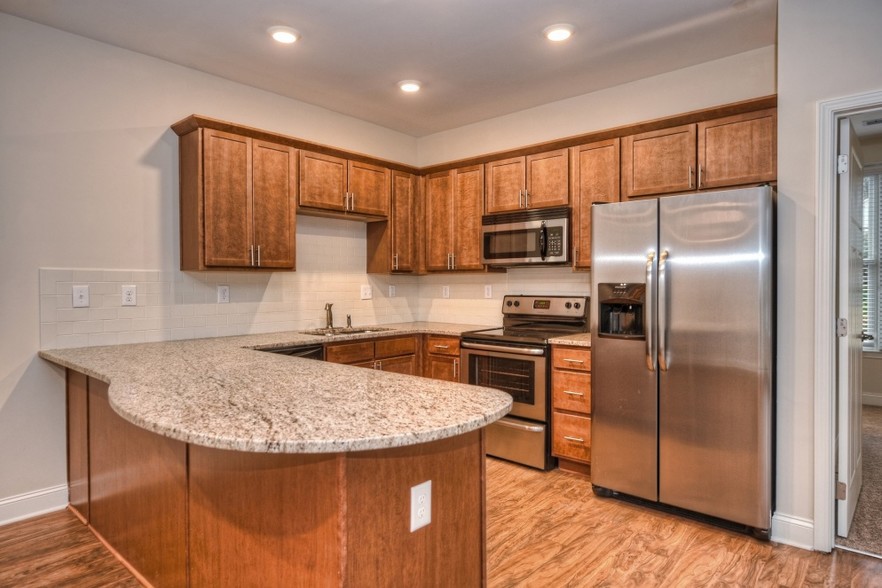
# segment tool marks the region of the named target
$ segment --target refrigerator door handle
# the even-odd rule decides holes
[[[656,354],[654,349],[655,339],[653,331],[654,319],[652,302],[654,298],[653,293],[654,286],[653,273],[655,258],[655,251],[651,251],[647,254],[646,265],[646,274],[645,279],[646,283],[645,306],[644,334],[646,350],[646,367],[650,372],[654,372],[656,368],[655,359]]]
[[[666,266],[669,255],[669,251],[665,250],[659,255],[658,276],[658,359],[660,371],[668,371],[668,364],[666,356],[666,352],[667,318],[666,313],[667,307],[666,303],[667,293],[667,289]]]

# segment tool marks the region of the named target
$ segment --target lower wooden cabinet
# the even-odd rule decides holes
[[[455,382],[459,382],[461,377],[460,354],[460,338],[455,336],[425,335],[423,376],[430,378]]]
[[[555,346],[552,350],[552,454],[558,458],[560,468],[582,474],[588,474],[591,454],[591,364],[590,349],[585,347]]]
[[[413,335],[396,337],[327,344],[325,350],[325,360],[334,363],[340,363],[405,374],[418,375],[417,336]]]

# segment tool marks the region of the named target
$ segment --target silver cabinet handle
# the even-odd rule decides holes
[[[702,186],[702,179],[703,169],[701,164],[699,164],[698,169],[698,179],[697,186],[700,190]]]
[[[666,356],[666,344],[667,322],[666,303],[667,293],[666,264],[670,253],[666,250],[661,253],[659,258],[658,273],[658,357],[659,367],[661,371],[667,371],[669,367]]]
[[[530,425],[518,423],[504,418],[499,420],[494,423],[502,426],[515,429],[529,432],[540,433],[544,432],[544,427],[540,425]]]
[[[349,193],[345,192],[343,196],[343,203],[344,211],[348,211]]]
[[[580,443],[584,443],[585,442],[584,438],[575,437],[571,436],[564,436],[563,438],[568,441]]]
[[[690,190],[691,189],[693,188],[693,183],[694,171],[692,165],[688,166],[689,182],[688,186]]]
[[[261,247],[259,244],[257,247],[257,266],[260,267],[261,265]]]
[[[439,349],[449,349],[449,345],[444,345],[436,344],[435,343],[434,348]]]
[[[461,343],[461,347],[480,350],[502,353],[508,353],[520,355],[537,356],[544,356],[546,352],[545,348],[518,347],[490,344],[474,343],[465,341]]]
[[[374,369],[383,371],[382,370],[382,361],[375,361],[374,365]]]
[[[524,204],[525,202],[524,208],[529,209],[530,205],[529,201],[529,197],[530,195],[528,190],[524,188]]]
[[[653,309],[654,287],[653,271],[655,259],[655,251],[650,251],[647,255],[645,270],[645,280],[646,284],[645,301],[645,313],[644,330],[646,361],[647,368],[650,372],[654,372],[656,368],[653,329],[654,319]]]
[[[399,257],[397,253],[393,255],[393,265],[392,269],[394,270],[398,270],[399,268],[399,263],[398,259]]]
[[[355,208],[355,194],[354,192],[350,192],[350,206],[349,210],[354,212]]]
[[[459,381],[459,359],[454,359],[453,364],[453,376],[455,381]]]
[[[584,397],[584,393],[575,391],[564,390],[563,392],[568,395],[580,397]]]
[[[563,360],[562,361],[570,363],[579,364],[585,364],[584,360],[569,358],[563,358]]]
[[[254,245],[251,245],[250,248],[250,265],[252,266],[256,265],[254,263]]]

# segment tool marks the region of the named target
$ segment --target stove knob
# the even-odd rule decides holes
[[[507,301],[506,302],[506,306],[511,307],[513,303],[511,302],[513,301],[509,300]]]
[[[565,308],[568,309],[569,309],[573,306],[571,302],[566,302],[565,304]]]
[[[519,307],[520,306],[520,302],[516,300],[515,302],[514,300],[514,305],[515,307]]]
[[[574,305],[575,309],[580,309],[581,305],[579,302],[575,302]]]

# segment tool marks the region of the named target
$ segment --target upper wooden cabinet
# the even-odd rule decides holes
[[[481,259],[481,215],[484,182],[483,165],[476,165],[427,175],[425,186],[426,234],[426,267],[427,271],[474,270],[484,269]]]
[[[695,188],[696,153],[696,124],[686,125],[623,137],[621,143],[621,186],[623,198],[687,191]]]
[[[300,152],[300,177],[299,206],[307,213],[311,209],[314,213],[325,212],[350,214],[381,218],[388,216],[391,179],[391,171],[387,168],[371,164],[304,150]]]
[[[416,243],[419,228],[414,221],[417,201],[417,177],[412,174],[396,171],[392,171],[392,182],[391,211],[388,222],[373,222],[368,224],[366,229],[367,243],[367,273],[413,272],[417,270]]]
[[[622,198],[745,185],[775,181],[777,174],[777,116],[774,108],[703,121],[698,123],[628,136],[622,139]]]
[[[777,109],[770,109],[698,123],[698,189],[776,181],[777,176]]]
[[[295,148],[217,130],[199,128],[180,137],[181,269],[185,271],[234,268],[295,269],[295,196],[297,177],[297,161]]]
[[[485,212],[489,214],[524,209],[564,206],[569,205],[569,162],[567,148],[554,151],[486,163],[486,193]]]
[[[605,202],[615,202],[619,200],[619,162],[620,142],[618,138],[570,148],[571,165],[573,228],[574,267],[578,269],[591,268],[591,208],[594,203]]]

